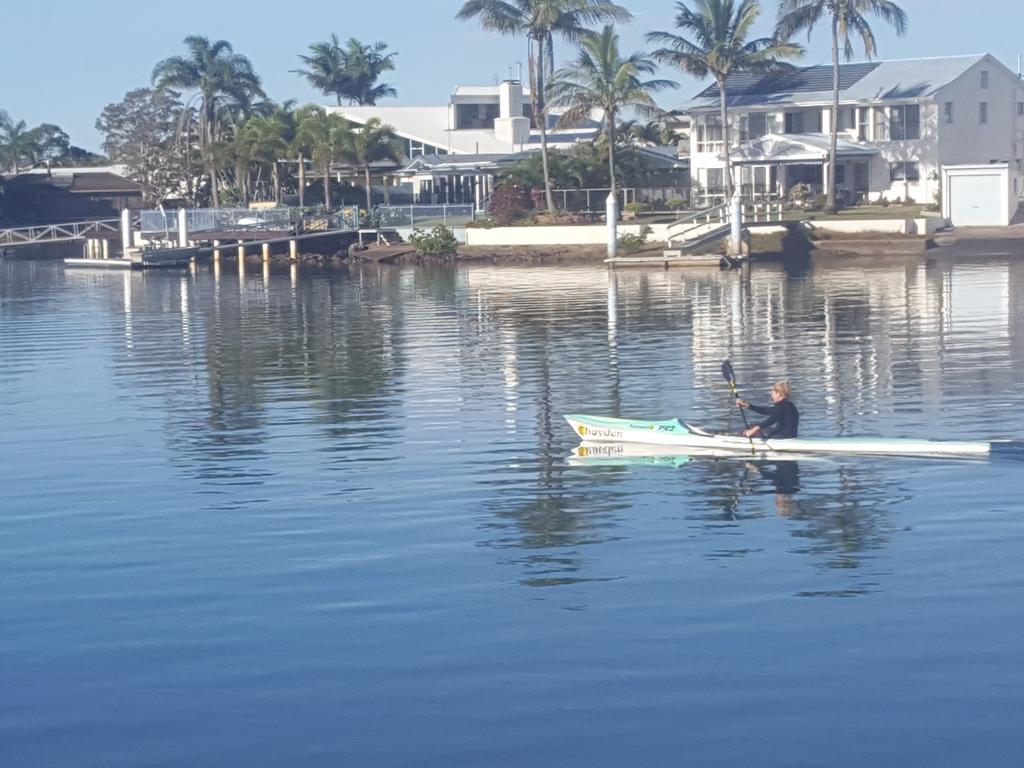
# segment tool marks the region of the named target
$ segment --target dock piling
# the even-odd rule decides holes
[[[298,260],[298,247],[297,240],[293,239],[289,241],[289,250],[290,260],[294,262]]]

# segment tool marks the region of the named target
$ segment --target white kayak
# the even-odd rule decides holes
[[[714,433],[682,423],[677,419],[662,421],[651,421],[584,415],[565,415],[566,419],[582,442],[589,444],[622,443],[733,451],[738,453],[847,454],[926,456],[984,456],[990,453],[992,443],[982,442],[897,438],[857,437],[764,439]]]

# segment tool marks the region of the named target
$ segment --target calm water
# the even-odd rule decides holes
[[[712,271],[622,272],[612,284],[601,268],[368,269],[360,272],[244,274],[97,274],[46,263],[0,264],[0,763],[6,766],[740,766],[1010,766],[1024,764],[1024,501],[1024,463],[1010,456],[976,461],[855,458],[755,465],[740,460],[672,459],[653,464],[569,465],[575,439],[559,415],[567,412],[694,418],[715,426],[740,426],[718,371],[723,357],[734,360],[744,392],[763,400],[773,378],[792,379],[806,434],[1024,438],[1024,260],[843,267],[791,275],[775,266],[756,267],[750,276]]]

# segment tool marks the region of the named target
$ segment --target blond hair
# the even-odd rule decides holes
[[[782,398],[787,399],[790,397],[790,387],[787,381],[779,381],[774,384],[772,388],[773,392],[781,396]]]

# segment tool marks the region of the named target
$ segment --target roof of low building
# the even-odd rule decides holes
[[[48,174],[47,169],[34,169],[14,175],[5,176],[5,183],[12,184],[47,185],[77,194],[113,195],[120,194],[134,195],[143,193],[144,189],[142,185],[111,170],[112,167],[52,168]]]
[[[985,58],[986,54],[840,64],[840,101],[851,102],[908,99],[928,97],[963,74],[969,68]],[[804,103],[829,103],[832,98],[832,65],[813,65],[782,73],[768,74],[738,73],[727,80],[727,102],[730,107],[766,107]],[[706,88],[680,108],[684,111],[719,108],[719,92],[716,84]]]

